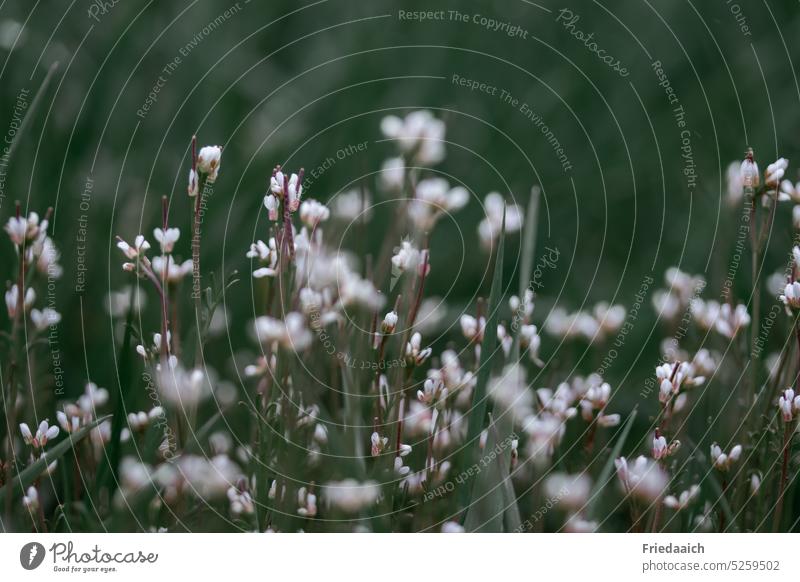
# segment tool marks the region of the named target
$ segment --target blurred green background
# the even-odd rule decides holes
[[[54,206],[53,229],[66,274],[58,284],[57,308],[65,315],[60,328],[67,392],[79,393],[87,376],[102,385],[115,386],[113,326],[103,305],[107,292],[130,282],[113,241],[117,234],[129,239],[160,224],[160,196],[169,196],[171,222],[184,230],[178,253],[188,259],[190,202],[185,193],[191,135],[225,147],[221,172],[204,221],[204,271],[229,272],[238,268],[246,276],[227,295],[230,329],[207,354],[211,364],[229,375],[231,353],[255,349],[245,327],[253,313],[246,251],[250,241],[265,236],[262,198],[273,165],[313,169],[351,143],[368,142],[367,151],[338,160],[313,183],[307,195],[323,201],[354,185],[366,184],[379,202],[374,174],[394,149],[379,133],[382,116],[427,107],[447,121],[448,156],[435,170],[468,187],[478,198],[495,189],[525,205],[532,184],[543,186],[538,243],[561,251],[559,266],[544,273],[535,319],[540,323],[555,302],[572,311],[604,299],[630,306],[645,277],[652,276],[657,287],[670,264],[708,277],[710,295],[717,295],[730,255],[736,211],[725,207],[724,167],[751,145],[763,167],[778,155],[793,157],[798,148],[797,2],[662,2],[537,4],[523,0],[486,1],[256,2],[199,1],[90,3],[83,2],[4,2],[0,8],[0,131],[9,127],[19,91],[36,92],[52,62],[60,64],[9,165],[0,206],[3,221],[13,214],[15,199],[32,211]],[[488,287],[487,254],[479,249],[476,229],[482,210],[476,198],[453,221],[441,223],[431,242],[433,270],[426,293],[446,297],[454,317]],[[625,379],[618,410],[630,408],[658,359],[658,335],[649,294],[629,339],[606,375],[615,386]],[[452,84],[453,74],[499,87],[538,113],[562,145],[572,167],[566,173],[543,133],[513,105],[498,97]],[[684,112],[697,186],[687,187],[682,134],[652,63],[659,60]],[[85,213],[89,256],[85,292],[76,294],[77,239]],[[789,217],[781,213],[768,263],[780,267],[790,238]],[[573,30],[584,31],[630,71],[625,78],[603,64]],[[598,357],[564,346],[554,357],[585,373],[598,367]],[[377,250],[392,216],[389,206],[379,209],[363,244]],[[518,237],[512,239],[505,272],[512,290],[517,289]],[[444,10],[447,18],[423,22],[401,19],[398,11]],[[481,16],[521,27],[516,37],[480,25]],[[0,243],[0,269],[4,278],[12,278],[12,246]],[[749,266],[744,262],[735,288],[749,289]],[[580,17],[570,29],[558,15],[563,7]],[[157,329],[156,311],[148,310],[144,329]],[[88,179],[92,184],[88,208],[80,208]],[[467,15],[467,22],[450,18],[450,9]],[[144,112],[149,94],[158,86],[157,97]],[[542,350],[549,357],[557,346],[550,341]]]

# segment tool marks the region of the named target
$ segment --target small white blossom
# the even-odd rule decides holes
[[[219,146],[206,146],[201,148],[197,156],[197,170],[199,173],[206,174],[206,180],[210,183],[214,183],[217,179],[221,163],[222,148]]]

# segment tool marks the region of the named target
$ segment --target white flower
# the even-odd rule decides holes
[[[162,252],[162,254],[168,254],[172,252],[175,244],[178,240],[180,236],[180,228],[168,228],[164,230],[160,228],[155,228],[153,232],[155,238],[159,244]]]
[[[768,186],[775,187],[780,183],[783,178],[785,171],[788,167],[788,160],[784,158],[780,158],[775,162],[768,165],[765,171],[765,182]]]
[[[570,475],[563,473],[554,473],[547,478],[544,484],[544,490],[547,497],[568,508],[568,509],[577,510],[581,509],[588,500],[591,489],[591,479],[585,474],[578,474]]]
[[[38,491],[34,486],[30,486],[27,490],[22,500],[23,506],[27,509],[32,513],[38,511],[39,506],[39,502]]]
[[[214,183],[217,178],[221,163],[222,148],[219,146],[206,146],[201,148],[197,156],[197,170],[199,173],[206,174],[206,180],[210,183]]]
[[[419,230],[427,230],[433,227],[436,222],[443,213],[456,211],[464,207],[469,199],[469,192],[464,188],[459,186],[451,189],[449,183],[443,178],[436,177],[424,179],[417,184],[414,198],[409,205],[409,214]]]
[[[395,191],[400,191],[403,189],[405,177],[405,164],[402,158],[398,157],[393,157],[384,161],[381,168],[380,179],[381,184],[386,190]]]
[[[728,202],[733,205],[738,203],[742,199],[744,186],[742,176],[741,166],[740,162],[734,161],[727,167],[726,176]]]
[[[435,164],[444,159],[445,153],[444,147],[445,125],[441,120],[436,119],[430,111],[426,110],[412,111],[403,119],[393,115],[384,117],[381,123],[381,131],[388,138],[397,140],[402,151],[413,156],[417,161],[423,164]]]
[[[9,218],[4,228],[13,243],[18,246],[27,241],[33,241],[46,231],[48,224],[47,220],[40,221],[39,215],[35,212],[30,212],[27,218],[23,216]]]
[[[759,169],[757,164],[753,158],[752,150],[749,150],[740,166],[740,170],[741,178],[744,188],[754,188],[758,186],[760,178],[759,175]]]
[[[483,341],[484,330],[486,322],[484,317],[476,318],[467,314],[465,314],[460,317],[460,324],[463,335],[467,340],[479,343]]]
[[[666,496],[663,502],[665,506],[679,511],[689,506],[694,499],[699,495],[700,489],[699,485],[694,484],[689,489],[684,491],[677,497],[670,495]]]
[[[37,449],[45,447],[48,441],[57,437],[60,429],[56,426],[50,426],[48,420],[44,419],[39,425],[34,435],[26,423],[21,423],[19,426],[23,439],[25,443]]]
[[[130,245],[125,241],[118,237],[117,247],[119,248],[128,259],[133,260],[150,249],[150,243],[141,234],[136,236],[134,245]]]
[[[732,464],[736,462],[740,458],[742,451],[741,445],[735,445],[726,455],[716,442],[711,447],[710,454],[713,467],[723,472],[727,472],[730,468]]]
[[[496,192],[491,192],[486,197],[484,201],[485,218],[480,223],[478,229],[480,239],[485,248],[489,248],[493,245],[499,235],[502,225],[504,208],[505,210],[505,232],[510,233],[519,231],[522,226],[522,211],[521,207],[515,204],[506,204],[502,195]]]
[[[264,265],[253,272],[253,278],[274,277],[278,273],[277,269],[279,256],[275,239],[273,236],[266,244],[260,240],[251,244],[250,249],[245,255],[249,258],[258,258],[261,262]]]
[[[263,343],[271,343],[276,342],[288,349],[296,351],[303,351],[309,347],[313,338],[311,331],[307,327],[304,316],[297,312],[289,312],[283,321],[267,316],[261,316],[255,320],[255,329],[258,340]]]
[[[624,307],[620,305],[610,305],[606,302],[601,302],[596,304],[593,310],[593,316],[598,322],[603,332],[610,334],[619,330],[625,320],[626,315],[626,311]]]
[[[110,291],[106,298],[106,308],[109,313],[115,317],[120,317],[125,316],[133,303],[134,311],[138,312],[145,308],[147,301],[147,295],[137,287],[128,286],[123,287],[118,291]]]
[[[525,376],[525,371],[520,364],[510,364],[504,368],[500,376],[491,379],[488,388],[488,394],[496,404],[495,413],[498,417],[506,411],[512,411],[515,415],[511,418],[523,419],[531,415],[533,410],[534,398],[533,392],[529,390]]]
[[[263,203],[268,212],[268,216],[269,220],[273,221],[277,221],[279,217],[278,214],[279,204],[277,196],[271,193],[269,193],[264,196]]]
[[[60,259],[60,253],[51,239],[45,236],[44,238],[40,238],[34,246],[38,247],[35,254],[38,258],[36,260],[36,267],[39,272],[51,278],[57,279],[61,277],[63,273],[63,268],[57,263]]]
[[[61,315],[57,310],[46,307],[40,311],[37,309],[31,309],[31,320],[35,328],[40,331],[43,331],[52,325],[56,325],[61,319]]]
[[[731,339],[735,337],[740,329],[749,325],[751,319],[745,305],[739,304],[733,309],[730,304],[726,303],[720,306],[719,314],[716,319],[715,326],[716,331],[725,337]]]
[[[167,255],[163,256],[159,255],[154,257],[152,261],[152,266],[153,270],[160,278],[163,277],[170,283],[176,283],[181,281],[184,277],[192,272],[193,268],[193,262],[190,258],[180,264],[175,263],[172,255]],[[166,274],[163,273],[166,268]]]
[[[464,527],[457,522],[453,521],[448,521],[443,523],[441,529],[441,533],[464,533]]]
[[[401,273],[415,269],[421,262],[421,258],[422,254],[410,241],[404,240],[401,244],[396,253],[391,259],[393,267]]]
[[[298,503],[299,507],[297,510],[298,515],[305,517],[314,517],[317,513],[317,499],[316,495],[308,491],[306,487],[300,487],[298,490]]]
[[[208,396],[211,391],[210,383],[203,371],[199,369],[186,370],[179,364],[167,366],[162,366],[157,376],[157,382],[160,394],[165,400],[181,410],[190,409]]]
[[[391,311],[386,314],[383,320],[381,327],[384,334],[392,333],[394,330],[398,322],[398,315],[395,311]]]
[[[192,197],[196,197],[199,192],[199,182],[198,175],[195,169],[191,168],[189,172],[188,184],[187,189],[188,196]]]
[[[786,284],[783,294],[781,294],[779,298],[787,307],[795,309],[800,308],[800,282],[794,280],[794,282]]]
[[[17,313],[19,296],[19,288],[15,283],[5,294],[5,301],[9,318],[14,319]],[[29,310],[35,301],[36,297],[35,291],[29,287],[24,294],[24,311]]]
[[[667,456],[668,452],[668,446],[666,438],[662,435],[659,435],[657,431],[653,438],[652,449],[652,456],[655,460],[659,460]]]
[[[354,479],[346,479],[338,482],[336,481],[329,482],[324,488],[323,495],[329,505],[335,508],[348,513],[356,513],[362,509],[373,505],[378,499],[380,492],[378,484],[374,481],[359,482]]]
[[[800,395],[795,396],[794,390],[788,387],[781,395],[778,402],[778,407],[784,421],[788,423],[793,422],[800,411]]]
[[[376,456],[380,455],[385,448],[388,443],[388,437],[381,437],[378,432],[373,432],[370,439],[371,443],[371,456]]]
[[[310,199],[303,202],[300,206],[300,219],[308,228],[313,230],[315,228],[322,222],[326,221],[330,216],[330,212],[326,205],[312,199]]]
[[[93,414],[96,408],[104,406],[109,400],[109,392],[104,388],[100,388],[93,382],[88,382],[85,386],[84,394],[80,396],[77,402],[80,409],[86,414]]]
[[[405,352],[406,358],[411,360],[414,364],[418,366],[424,363],[432,353],[432,348],[428,347],[424,349],[421,349],[422,336],[419,332],[415,332],[407,343]]]
[[[668,476],[658,464],[643,456],[639,456],[630,466],[624,456],[614,460],[618,477],[626,493],[647,501],[655,501],[661,496],[669,481]]]
[[[239,515],[243,514],[250,515],[254,513],[255,509],[255,505],[249,491],[240,491],[236,486],[231,486],[227,491],[227,497],[230,503],[230,510],[233,515]]]

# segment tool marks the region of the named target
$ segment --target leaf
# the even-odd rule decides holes
[[[538,212],[540,189],[537,185],[531,189],[530,197],[525,219],[523,236],[518,297],[522,300],[525,291],[531,284],[531,274],[533,270],[533,264],[535,257],[536,238],[538,222]],[[513,361],[518,361],[520,348],[519,343],[519,334],[515,332],[512,347]],[[512,319],[515,315],[516,314],[512,314]]]
[[[50,67],[41,85],[37,91],[19,128],[5,156],[5,166],[8,167],[12,157],[22,136],[29,125],[29,120],[33,118],[55,73],[59,66],[59,62],[54,62]]]
[[[110,486],[110,495],[116,489],[118,469],[121,452],[121,435],[123,427],[127,422],[125,411],[129,409],[130,402],[126,399],[126,395],[131,395],[130,384],[131,350],[132,336],[134,332],[133,325],[134,303],[132,299],[127,316],[123,341],[118,357],[116,370],[118,374],[119,384],[119,390],[114,396],[114,410],[111,435],[108,450],[108,463],[100,466],[97,482],[100,490],[105,486]]]
[[[613,448],[590,494],[587,512],[589,519],[595,518],[595,513],[604,488],[608,483],[615,469],[614,460],[619,457],[638,413],[635,407],[627,419]]]
[[[520,526],[520,519],[512,484],[508,470],[509,462],[507,453],[511,448],[510,435],[501,441],[497,423],[490,416],[487,441],[484,449],[485,453],[480,462],[481,471],[475,478],[474,493],[475,501],[468,507],[464,526],[466,531],[475,532],[499,532],[506,531],[514,531]]]
[[[499,308],[502,295],[502,279],[504,248],[505,214],[504,210],[498,248],[488,306],[487,318],[481,352],[481,359],[479,368],[469,416],[467,436],[464,447],[462,469],[471,468],[475,461],[479,447],[480,435],[483,429],[487,408],[487,387],[497,349],[497,336],[496,332]],[[472,497],[471,490],[473,486],[473,480],[467,480],[462,486],[460,492],[461,505],[463,509],[468,508]]]
[[[7,495],[14,497],[17,493],[21,494],[38,478],[43,474],[49,464],[58,459],[89,434],[92,429],[111,417],[110,415],[98,419],[74,432],[70,436],[47,451],[45,455],[37,460],[14,477],[11,482],[0,488],[0,506],[4,503]]]

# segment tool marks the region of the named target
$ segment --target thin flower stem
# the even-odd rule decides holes
[[[791,443],[795,427],[793,423],[785,423],[783,439],[782,458],[782,462],[778,496],[773,525],[773,531],[778,532],[781,524],[784,505],[784,498],[788,473],[788,468],[790,455]]]

